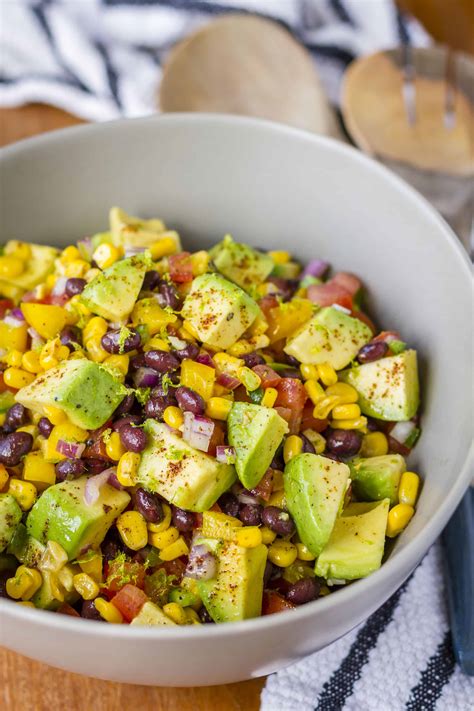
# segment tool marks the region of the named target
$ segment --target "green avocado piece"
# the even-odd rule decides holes
[[[407,350],[397,355],[383,358],[379,360],[354,367],[340,374],[340,380],[353,386],[359,393],[358,403],[363,414],[383,420],[392,421],[402,421],[409,420],[415,415],[419,405],[419,387],[417,361],[417,355],[415,350]]]
[[[61,545],[68,555],[69,560],[73,560],[87,547],[97,548],[103,540],[108,530],[118,516],[126,507],[130,500],[129,494],[106,484],[101,488],[97,501],[91,504],[87,504],[84,497],[87,477],[82,477],[76,480],[60,482],[46,489],[30,511],[27,518],[27,532],[45,546],[50,539]]]
[[[218,271],[224,276],[248,292],[263,282],[272,271],[274,264],[271,257],[247,245],[235,242],[230,235],[226,235],[222,241],[216,245],[209,251],[209,255]]]
[[[16,395],[16,401],[34,411],[43,412],[43,407],[53,405],[63,410],[73,424],[86,429],[97,429],[106,422],[125,396],[128,391],[111,373],[107,368],[86,359],[79,359],[65,361],[41,374],[29,385],[19,390]]]
[[[376,503],[353,503],[348,505],[336,522],[329,540],[317,559],[315,570],[316,575],[328,579],[336,579],[351,580],[364,577],[372,573],[380,567],[384,551],[385,537],[389,507],[389,498]]]
[[[158,605],[150,601],[145,602],[138,615],[134,617],[130,624],[137,626],[174,626],[177,624],[167,616]]]
[[[300,539],[315,556],[319,555],[330,538],[337,516],[342,506],[349,479],[350,469],[346,464],[334,461],[326,457],[309,453],[303,453],[291,459],[285,467],[284,474],[284,483],[285,495],[288,508],[294,520]]]
[[[0,552],[2,552],[10,543],[16,528],[20,522],[22,517],[22,511],[15,498],[11,494],[5,493],[0,495]]]
[[[7,552],[15,556],[20,562],[29,567],[37,568],[45,551],[45,546],[28,534],[26,527],[22,522],[16,528],[7,550]]]
[[[37,285],[43,282],[53,269],[55,260],[59,254],[59,250],[55,248],[47,246],[28,243],[31,250],[31,255],[25,263],[25,269],[21,274],[10,279],[2,277],[4,282],[25,291],[33,289]]]
[[[200,340],[216,348],[225,349],[234,344],[250,326],[260,312],[258,305],[248,294],[239,287],[218,274],[210,273],[196,277],[193,281],[191,291],[187,296],[182,311],[182,316],[189,321],[197,333]]]
[[[132,311],[142,286],[144,276],[148,266],[148,260],[145,255],[141,254],[119,260],[99,274],[87,284],[80,297],[81,302],[92,312],[113,322],[120,322],[125,320]]]
[[[156,218],[145,220],[138,217],[129,215],[122,209],[118,207],[111,207],[109,214],[109,219],[110,231],[113,243],[119,246],[147,246],[154,241],[157,241],[162,233],[166,230],[166,226],[162,220]],[[142,242],[143,233],[154,236],[148,241]],[[133,242],[127,242],[127,238],[133,235],[137,237],[134,245]],[[180,249],[179,242],[178,249]]]
[[[361,346],[368,342],[372,336],[372,332],[366,324],[335,307],[326,307],[319,310],[314,317],[304,324],[288,341],[284,351],[305,364],[320,364],[327,361],[336,371],[346,367],[356,356]]]
[[[235,465],[239,479],[246,488],[251,489],[257,485],[267,470],[284,436],[288,431],[288,424],[274,409],[255,404],[236,402],[232,406],[227,421],[229,444],[235,448],[236,456]]]
[[[142,455],[135,481],[148,490],[159,494],[169,502],[190,511],[201,512],[208,510],[217,500],[237,479],[234,466],[219,462],[213,457],[192,447],[184,440],[173,433],[165,424],[150,419],[145,422],[145,431],[148,436],[148,444]]]
[[[267,557],[267,547],[261,544],[253,548],[245,548],[231,542],[218,539],[198,537],[195,544],[203,544],[217,557],[217,574],[215,578],[197,581],[198,592],[208,613],[216,623],[237,621],[257,617],[261,614],[263,590],[263,579]]]
[[[287,279],[297,279],[301,271],[301,266],[297,263],[292,261],[282,264],[275,264],[273,268],[270,276]],[[268,280],[271,281],[271,278]]]
[[[15,404],[15,398],[14,393],[8,390],[0,394],[0,413],[3,414]]]
[[[376,501],[388,498],[392,506],[398,502],[398,489],[401,475],[406,469],[405,459],[400,454],[388,454],[374,457],[354,459],[350,463],[352,485],[357,498],[363,501]]]

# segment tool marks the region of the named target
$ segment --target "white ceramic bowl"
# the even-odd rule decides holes
[[[237,239],[267,248],[291,250],[298,258],[324,257],[338,268],[353,271],[365,280],[373,313],[385,327],[399,329],[407,341],[419,350],[423,385],[423,435],[412,456],[411,467],[421,473],[425,481],[415,517],[381,570],[333,595],[284,614],[233,624],[172,629],[141,629],[90,622],[30,609],[1,600],[1,641],[6,647],[60,668],[110,680],[146,684],[189,686],[232,682],[272,672],[336,640],[378,608],[408,576],[441,531],[468,485],[472,417],[469,385],[472,380],[472,285],[468,259],[442,219],[419,195],[380,165],[339,143],[270,123],[231,117],[195,115],[171,116],[73,128],[43,136],[3,149],[0,167],[2,209],[0,222],[2,236],[62,244],[105,227],[108,208],[116,203],[134,214],[162,217],[181,232],[186,246],[208,245],[230,231]]]

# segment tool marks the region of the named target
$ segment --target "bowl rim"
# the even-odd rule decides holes
[[[297,608],[287,613],[216,625],[191,625],[177,628],[135,627],[128,625],[109,625],[89,620],[85,625],[83,620],[68,615],[45,614],[45,610],[32,609],[9,600],[0,599],[0,610],[16,621],[34,622],[36,626],[87,636],[99,634],[104,637],[122,641],[148,639],[198,640],[207,637],[211,638],[246,635],[271,628],[282,629],[289,624],[307,621],[319,614],[328,614],[362,596],[374,585],[391,587],[390,578],[400,576],[396,569],[409,571],[399,581],[400,586],[418,564],[439,535],[461,499],[470,482],[470,466],[474,461],[474,444],[473,440],[454,484],[446,496],[441,506],[426,524],[422,532],[411,541],[394,557],[390,556],[377,571],[365,578],[355,581],[333,595],[329,595]],[[472,283],[471,263],[467,254],[452,229],[430,203],[410,185],[383,165],[354,147],[331,138],[263,119],[226,114],[204,113],[170,113],[130,119],[119,119],[64,128],[24,139],[0,149],[0,176],[3,161],[37,148],[65,145],[75,138],[133,126],[139,131],[141,126],[152,124],[187,125],[200,125],[209,127],[247,128],[252,131],[279,134],[326,148],[359,163],[365,169],[377,173],[382,179],[419,208],[443,234],[458,258],[461,274]]]

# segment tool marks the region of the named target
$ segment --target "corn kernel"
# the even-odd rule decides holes
[[[85,280],[89,283],[91,281],[95,278],[100,274],[100,269],[96,268],[89,268],[84,275]]]
[[[261,378],[254,371],[244,365],[243,367],[239,368],[237,372],[237,377],[242,383],[245,386],[246,390],[252,392],[260,387],[261,383]]]
[[[108,329],[108,325],[106,320],[101,317],[95,316],[89,320],[83,330],[83,342],[85,343],[92,338],[100,338],[106,333]]]
[[[191,255],[192,272],[194,277],[204,274],[208,270],[209,262],[209,254],[205,250],[201,250]]]
[[[128,374],[129,363],[130,359],[128,355],[123,354],[121,355],[110,355],[104,359],[103,364],[117,371],[124,377]]]
[[[42,491],[48,487],[56,483],[56,475],[54,463],[46,462],[41,452],[37,451],[33,451],[25,456],[23,462],[24,466],[23,471],[23,480],[28,481],[34,484],[38,491]]]
[[[16,600],[20,599],[26,601],[30,599],[37,591],[41,586],[43,580],[41,574],[38,570],[21,565],[16,569],[15,577],[7,579],[6,586],[6,590],[9,596]]]
[[[277,250],[275,251],[269,251],[268,254],[272,259],[274,263],[279,265],[289,263],[291,256],[287,251]]]
[[[117,478],[122,486],[134,486],[136,474],[140,461],[140,454],[129,451],[121,455],[117,468]]]
[[[260,529],[256,526],[246,526],[236,530],[234,533],[234,540],[236,544],[245,548],[254,548],[262,544],[262,534]]]
[[[23,369],[30,373],[36,374],[41,373],[43,369],[40,363],[39,354],[33,350],[29,350],[23,354],[21,364]]]
[[[37,489],[32,483],[13,478],[10,478],[8,491],[16,500],[23,511],[28,511],[33,505],[37,496]]]
[[[319,378],[323,383],[327,387],[335,384],[338,380],[337,374],[333,367],[328,363],[317,364],[317,369]]]
[[[200,619],[197,613],[194,609],[190,607],[186,607],[184,611],[185,611],[186,616],[187,620],[187,624],[202,624]]]
[[[6,486],[9,480],[9,475],[4,465],[0,463],[0,491]]]
[[[160,556],[161,560],[166,561],[170,561],[175,559],[181,556],[189,554],[189,549],[185,541],[181,535],[177,540],[172,543],[164,548],[160,550]]]
[[[9,366],[19,368],[22,364],[22,359],[23,353],[19,350],[14,349],[10,351],[5,355],[3,359],[5,363]]]
[[[49,420],[53,425],[58,425],[66,423],[68,420],[66,413],[61,409],[55,406],[44,406],[43,409],[44,414]]]
[[[415,472],[407,471],[402,474],[400,481],[398,492],[399,500],[401,504],[405,504],[414,507],[417,499],[420,482],[420,478]]]
[[[102,598],[96,598],[94,601],[94,605],[101,616],[106,622],[114,624],[119,624],[123,622],[123,617],[119,610],[111,603]]]
[[[4,254],[9,256],[13,256],[25,262],[30,259],[31,255],[31,248],[29,244],[16,240],[9,240],[5,245]]]
[[[325,396],[320,399],[313,409],[313,417],[316,419],[326,419],[333,407],[334,407],[340,404],[340,400],[338,396]]]
[[[85,346],[87,350],[90,359],[97,363],[102,363],[109,355],[107,351],[102,347],[101,342],[101,338],[95,337],[85,342]]]
[[[311,443],[315,449],[316,454],[321,454],[324,452],[326,445],[326,441],[324,437],[319,433],[311,429],[306,429],[303,433]]]
[[[213,359],[218,369],[231,375],[236,376],[240,368],[244,366],[244,360],[230,355],[224,352],[219,352],[214,355]]]
[[[317,380],[319,376],[318,377],[318,372],[315,365],[310,364],[301,364],[300,371],[302,375],[304,380]]]
[[[277,534],[273,531],[267,527],[263,527],[260,529],[262,541],[263,544],[268,545],[272,543],[275,539]]]
[[[81,571],[89,576],[95,581],[100,584],[102,582],[103,574],[103,556],[96,551],[89,551],[84,557],[78,560],[78,563]]]
[[[291,542],[280,539],[272,543],[268,550],[268,560],[279,567],[285,568],[293,564],[297,557],[297,547]]]
[[[278,391],[272,387],[266,388],[262,399],[260,405],[270,408],[274,406],[275,403],[278,396]]]
[[[252,353],[256,348],[255,343],[245,339],[241,339],[228,348],[227,352],[229,356],[240,358],[245,355]]]
[[[93,260],[94,260],[100,269],[104,270],[113,265],[119,258],[121,256],[118,248],[111,244],[103,243],[97,247],[92,256]]]
[[[90,268],[90,264],[86,261],[82,259],[77,259],[71,261],[65,265],[64,271],[64,275],[68,278],[83,278]]]
[[[42,556],[38,567],[44,572],[58,573],[60,569],[64,567],[68,561],[68,557],[66,552],[61,545],[54,541],[48,541],[48,542]]]
[[[333,385],[329,386],[326,390],[325,395],[329,397],[337,397],[339,400],[339,404],[347,404],[356,403],[358,399],[358,394],[355,388],[348,384],[342,382],[338,382]]]
[[[29,425],[27,425],[17,428],[16,432],[25,432],[29,434],[34,438],[38,436],[39,432],[37,427],[33,424]]]
[[[165,614],[178,625],[182,625],[186,624],[188,619],[186,614],[182,607],[178,603],[174,602],[171,602],[164,605],[162,609]]]
[[[176,241],[171,237],[163,237],[150,245],[148,248],[150,250],[152,259],[155,261],[163,257],[168,256],[176,252]]]
[[[77,593],[85,600],[93,600],[99,594],[100,588],[96,581],[91,577],[85,573],[80,573],[73,576],[73,586]]]
[[[149,540],[150,544],[159,549],[163,550],[179,539],[179,531],[174,527],[170,526],[167,529],[157,533],[149,533]]]
[[[335,420],[331,422],[331,426],[335,428],[347,430],[364,430],[367,426],[367,417],[362,416],[352,419],[347,419]]]
[[[22,260],[15,256],[0,256],[0,279],[12,280],[22,274],[25,268],[25,264]]]
[[[315,405],[323,398],[325,394],[323,389],[317,380],[312,379],[308,379],[304,384],[305,389],[309,397],[314,405]]]
[[[146,521],[142,514],[136,511],[126,511],[118,517],[116,525],[122,540],[129,548],[136,551],[147,545],[148,541],[148,533]]]
[[[15,389],[19,389],[32,383],[35,379],[35,375],[19,368],[15,367],[10,367],[5,370],[3,374],[4,382],[7,386]]]
[[[158,523],[148,523],[147,526],[149,533],[160,533],[166,530],[170,527],[172,515],[171,514],[171,509],[169,505],[164,502],[162,505],[164,516],[163,520]]]
[[[271,506],[275,506],[279,508],[286,509],[286,498],[285,491],[281,490],[276,492],[271,495],[267,503],[267,505]]]
[[[179,407],[173,406],[168,406],[164,411],[163,415],[163,419],[166,424],[170,427],[174,429],[178,429],[182,426],[184,421],[183,414]]]
[[[364,436],[361,447],[360,454],[361,457],[368,457],[381,456],[387,454],[388,450],[388,443],[387,438],[383,432],[369,432]]]
[[[39,362],[42,368],[46,370],[57,366],[59,362],[68,358],[70,353],[69,348],[66,346],[61,344],[59,337],[57,337],[46,343],[41,350],[39,357]]]
[[[410,521],[413,516],[415,511],[413,506],[404,503],[400,503],[396,505],[389,511],[387,524],[386,535],[391,538],[396,536],[403,531]]]
[[[356,404],[346,404],[335,406],[332,411],[332,417],[336,420],[343,420],[356,419],[360,417],[361,413],[359,406]]]
[[[206,411],[206,415],[211,418],[226,421],[232,407],[232,401],[222,397],[212,397],[207,401]]]
[[[301,543],[296,543],[297,555],[298,559],[305,561],[311,561],[315,560],[315,556],[306,546],[306,545],[300,542]]]
[[[61,254],[60,261],[65,263],[81,258],[81,255],[78,248],[74,245],[70,245],[64,249]]]
[[[23,605],[21,606],[28,607],[34,609],[36,609],[36,607],[33,602],[29,601],[24,601],[20,600],[15,604]]]
[[[108,457],[114,461],[119,461],[121,457],[125,454],[126,450],[121,440],[119,432],[112,432],[108,438],[106,444],[106,452]]]
[[[293,458],[301,453],[303,448],[303,440],[296,435],[291,435],[286,438],[284,445],[283,454],[285,464],[289,462]]]

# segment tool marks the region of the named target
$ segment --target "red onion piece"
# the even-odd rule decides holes
[[[135,256],[144,252],[145,252],[146,248],[144,247],[133,247],[129,246],[125,248],[124,255],[126,257],[130,257]]]
[[[94,476],[89,477],[86,483],[84,493],[84,498],[86,505],[92,505],[97,501],[100,495],[100,490],[108,481],[110,475],[116,472],[116,467],[111,467]]]
[[[5,316],[3,320],[4,323],[11,327],[16,328],[20,327],[24,325],[24,317],[23,319],[17,318],[13,315],[13,311],[11,313]]]
[[[28,329],[28,333],[31,337],[32,341],[31,344],[31,348],[34,350],[38,349],[44,345],[45,341],[40,335],[33,327],[29,327]]]
[[[351,310],[337,303],[333,303],[332,305],[331,303],[331,308],[333,308],[337,310],[349,315],[351,314]]]
[[[214,429],[215,425],[213,421],[207,418],[200,416],[196,416],[190,412],[185,412],[184,415],[183,438],[186,441],[193,447],[201,451],[208,452],[210,442]]]
[[[243,492],[239,493],[237,497],[239,502],[239,503],[247,505],[247,504],[254,505],[259,503],[259,502],[258,498],[247,493],[246,494],[246,490],[243,490]]]
[[[84,443],[70,442],[63,440],[58,440],[56,447],[56,451],[70,459],[79,459],[87,446]]]
[[[236,453],[234,447],[226,445],[218,445],[216,448],[216,460],[221,463],[231,464],[235,462]]]
[[[160,376],[158,372],[152,368],[144,367],[138,368],[133,377],[134,383],[136,388],[145,387],[154,387],[158,385],[160,380]]]
[[[185,576],[200,580],[208,580],[216,576],[217,568],[217,563],[214,555],[210,552],[206,546],[202,544],[199,544],[192,547],[189,554],[188,564],[185,571]]]
[[[51,292],[51,295],[55,296],[59,296],[65,293],[66,283],[69,279],[66,277],[58,277]]]
[[[302,273],[300,278],[307,276],[312,276],[318,278],[322,277],[329,267],[329,263],[323,260],[319,259],[315,259],[310,261],[305,268]]]
[[[22,311],[21,308],[13,308],[10,313],[14,318],[24,323],[25,319]]]
[[[184,349],[188,344],[187,342],[181,339],[171,335],[168,338],[168,339],[173,349],[180,350]]]
[[[390,436],[398,442],[403,444],[416,427],[415,423],[411,421],[401,421],[396,423],[392,430],[390,432]]]
[[[195,360],[199,363],[212,367],[212,368],[216,368],[215,364],[211,357],[208,353],[204,352],[199,354]]]
[[[107,481],[109,485],[113,487],[118,490],[123,490],[124,488],[120,482],[119,481],[116,474],[116,468],[112,468],[112,469],[113,470],[109,469],[110,473]]]
[[[87,237],[82,239],[77,242],[78,249],[82,252],[85,257],[92,260],[93,249],[92,240],[90,237]]]
[[[238,379],[232,376],[227,373],[220,373],[216,379],[216,383],[228,389],[233,390],[241,385],[241,381]]]

